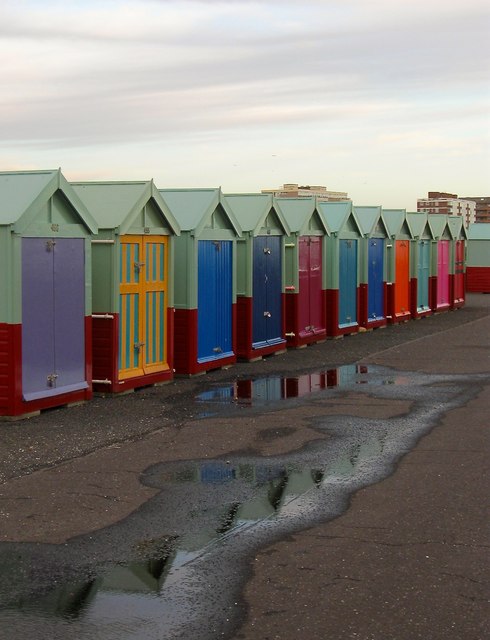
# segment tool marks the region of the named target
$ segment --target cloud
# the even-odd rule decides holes
[[[117,148],[175,145],[196,149],[205,143],[220,146],[223,153],[230,153],[229,139],[239,146],[245,138],[253,149],[288,140],[293,160],[303,138],[311,145],[333,144],[340,151],[345,145],[376,144],[381,150],[397,144],[401,151],[420,152],[433,127],[439,127],[436,136],[464,140],[487,139],[488,124],[487,3],[477,0],[462,3],[443,0],[307,0],[300,2],[272,0],[256,2],[199,0],[126,2],[121,0],[44,2],[4,2],[0,10],[0,57],[8,62],[0,67],[0,139],[2,146],[26,154],[50,150],[80,158],[82,149],[96,149],[97,154]],[[18,163],[16,155],[3,156]],[[407,132],[419,131],[411,140]]]

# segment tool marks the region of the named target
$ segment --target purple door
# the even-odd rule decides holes
[[[84,240],[60,238],[55,240],[46,238],[23,238],[22,243],[22,378],[23,398],[28,401],[56,395],[88,387],[85,377],[85,336],[84,326],[85,304],[85,288],[84,283],[85,267]]]

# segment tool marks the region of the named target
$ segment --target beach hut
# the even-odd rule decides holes
[[[251,361],[273,353],[278,353],[285,350],[286,344],[284,322],[284,251],[285,237],[290,233],[288,224],[279,209],[274,208],[271,194],[227,194],[226,199],[242,230],[243,236],[237,239],[237,357]]]
[[[465,302],[465,280],[466,258],[466,252],[467,232],[464,223],[463,217],[458,215],[448,215],[448,222],[452,238],[450,268],[450,294],[451,308],[454,309],[464,306]]]
[[[411,317],[417,319],[432,314],[432,293],[429,282],[432,277],[431,272],[431,248],[433,237],[426,213],[420,212],[407,212],[407,221],[410,228],[413,239],[411,245],[411,281],[410,293],[411,305]]]
[[[104,392],[120,392],[170,380],[173,376],[173,235],[179,232],[179,227],[163,201],[152,180],[128,182],[83,182],[71,183],[73,188],[97,221],[100,234],[92,240],[93,350],[93,389]]]
[[[381,206],[355,206],[354,210],[362,230],[363,237],[360,243],[360,276],[359,299],[359,324],[366,329],[378,328],[387,325],[386,266],[386,247],[389,234],[382,211]]]
[[[432,260],[431,271],[433,275],[430,279],[432,308],[432,312],[440,312],[449,310],[451,305],[450,296],[450,265],[452,237],[448,222],[447,216],[443,214],[428,214],[428,221],[432,231],[433,241],[432,240],[431,256]]]
[[[170,189],[160,190],[163,199],[180,226],[181,234],[175,238],[175,320],[174,343],[174,366],[176,374],[193,375],[212,369],[227,366],[236,362],[236,240],[241,234],[241,229],[220,188],[206,189]]]
[[[315,198],[275,198],[274,203],[276,210],[282,213],[290,229],[290,234],[285,245],[285,310],[286,336],[288,346],[297,348],[326,339],[326,325],[325,260],[324,239],[329,231],[324,220],[317,210]]]
[[[384,210],[383,213],[389,236],[386,247],[387,253],[387,287],[386,291],[387,303],[387,320],[391,323],[405,322],[410,319],[410,245],[412,238],[410,230],[406,220],[406,209]]]
[[[329,230],[329,234],[326,238],[327,268],[326,310],[327,316],[327,336],[332,337],[338,337],[349,334],[356,333],[359,329],[359,243],[362,236],[362,231],[350,201],[343,202],[318,202],[318,210],[322,216]]]
[[[467,250],[466,273],[466,290],[469,292],[490,293],[490,224],[486,223],[475,223],[468,226],[468,233]]]
[[[90,236],[97,232],[97,224],[59,170],[0,173],[0,415],[19,417],[35,414],[43,409],[88,400],[92,394],[91,330]]]

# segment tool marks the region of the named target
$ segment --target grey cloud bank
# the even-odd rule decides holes
[[[0,51],[10,63],[0,69],[0,169],[61,165],[70,178],[94,178],[111,175],[110,159],[118,155],[111,178],[153,177],[164,186],[202,186],[203,178],[232,190],[254,190],[288,181],[318,182],[366,198],[379,194],[374,204],[381,203],[385,193],[393,206],[415,207],[408,201],[433,188],[478,193],[484,189],[489,167],[488,144],[488,59],[485,48],[488,37],[488,10],[485,2],[444,2],[437,0],[404,2],[307,2],[302,4],[273,2],[113,2],[28,3],[6,4],[0,10]],[[419,182],[407,189],[405,173],[411,161],[413,180],[421,169]],[[451,162],[439,156],[439,144],[448,150],[448,140],[452,141]],[[167,156],[194,158],[181,166]],[[212,156],[215,166],[200,169]],[[127,152],[127,167],[120,158]],[[392,193],[382,191],[389,182]]]

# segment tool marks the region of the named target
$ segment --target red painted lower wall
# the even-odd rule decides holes
[[[115,313],[108,314],[107,318],[92,318],[93,339],[92,343],[93,363],[93,380],[107,380],[108,383],[93,383],[94,390],[98,392],[115,393],[163,382],[173,379],[174,347],[174,322],[175,312],[173,308],[167,308],[167,332],[166,336],[167,362],[169,368],[161,371],[125,379],[119,382],[119,315]]]
[[[490,293],[490,267],[474,267],[466,266],[466,292],[486,293]]]
[[[17,401],[20,400],[21,378],[21,324],[16,325],[1,323],[0,326],[0,415],[15,415],[15,406]]]

